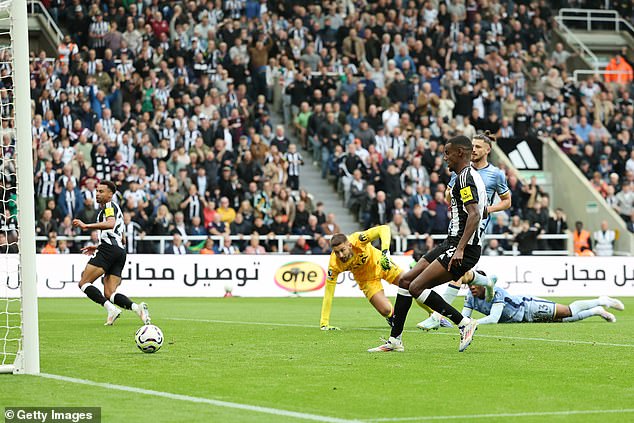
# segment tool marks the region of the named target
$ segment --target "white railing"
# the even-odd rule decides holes
[[[57,23],[52,17],[49,13],[44,5],[40,1],[34,0],[28,0],[27,9],[29,14],[39,14],[43,15],[48,26],[56,35],[58,39],[58,42],[63,40],[64,36]]]
[[[560,17],[555,17],[559,27],[565,34],[567,38],[568,43],[571,44],[580,55],[584,55],[588,57],[594,69],[598,69],[600,66],[600,62],[598,58],[565,24],[563,20],[557,19]],[[573,42],[577,45],[572,45],[572,43]]]
[[[565,242],[565,248],[561,250],[537,250],[533,251],[533,255],[559,255],[564,256],[569,254],[568,246],[570,241],[570,235],[566,234],[542,234],[536,239],[545,240],[560,240]],[[437,234],[435,235],[412,235],[405,237],[395,237],[395,254],[401,254],[408,250],[408,244],[417,240],[425,240],[428,236],[437,241],[444,240],[446,235]],[[307,240],[312,240],[313,236],[291,235],[276,235],[272,237],[260,236],[261,242],[274,240],[277,244],[277,248],[278,252],[283,253],[284,244],[296,242],[299,238],[303,238]],[[161,254],[172,241],[172,236],[154,235],[146,235],[136,241],[149,241],[158,243]],[[212,235],[209,236],[205,235],[190,236],[188,235],[185,241],[200,242],[209,238],[221,244],[224,236]],[[492,239],[505,240],[513,243],[513,236],[504,234],[498,235],[488,234],[483,237],[484,242]],[[72,237],[59,235],[56,240],[79,241],[81,242],[90,240],[90,236],[84,235],[76,236]],[[230,235],[231,241],[249,241],[252,235]],[[512,250],[505,251],[505,255],[520,255],[516,245],[513,245]],[[45,236],[36,236],[36,241],[41,242],[46,242],[49,238]],[[324,237],[328,239],[332,236],[328,235]]]
[[[623,75],[631,72],[625,71],[618,71],[596,70],[589,70],[577,69],[573,71],[573,80],[578,83],[579,79],[579,75],[592,75],[596,76],[603,75]]]
[[[591,31],[596,28],[596,24],[601,23],[613,23],[615,32],[627,31],[634,36],[634,27],[615,10],[592,9],[562,8],[555,18],[558,23],[573,22],[578,22],[585,23],[585,28],[587,31]]]

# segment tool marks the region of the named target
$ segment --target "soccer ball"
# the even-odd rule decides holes
[[[136,344],[139,349],[145,353],[153,353],[159,350],[163,344],[164,338],[161,329],[154,325],[145,325],[138,329],[135,335]]]

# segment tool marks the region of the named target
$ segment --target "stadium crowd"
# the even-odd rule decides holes
[[[57,242],[55,235],[79,235],[70,223],[74,217],[93,222],[97,213],[95,190],[98,180],[111,179],[119,188],[130,252],[159,253],[156,243],[143,240],[144,235],[172,235],[168,253],[219,253],[277,251],[271,235],[305,235],[293,248],[292,253],[329,253],[328,242],[321,236],[337,232],[335,219],[301,186],[300,169],[305,160],[321,168],[322,178],[333,178],[347,205],[363,227],[389,223],[394,235],[446,233],[449,216],[443,193],[451,175],[442,159],[443,143],[452,136],[489,130],[500,138],[552,135],[632,227],[634,156],[632,145],[634,110],[631,79],[608,82],[591,79],[581,83],[572,82],[567,64],[570,55],[561,44],[549,50],[553,8],[547,1],[515,2],[488,0],[267,1],[263,0],[98,2],[50,1],[49,9],[67,31],[55,57],[32,53],[31,86],[38,235],[50,235],[44,251],[78,251],[77,241]],[[522,254],[537,249],[562,249],[562,242],[536,240],[539,233],[566,233],[566,213],[551,208],[548,195],[533,181],[524,181],[508,172],[513,207],[506,213],[497,213],[488,229],[495,234],[508,234],[507,239],[490,241],[484,254],[501,254],[515,242]],[[187,242],[187,235],[223,235],[222,244]],[[233,241],[226,235],[255,234],[251,241]],[[615,58],[615,66],[626,66],[628,54]],[[428,249],[434,242],[428,237],[418,247]]]

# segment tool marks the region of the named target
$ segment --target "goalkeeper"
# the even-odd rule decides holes
[[[330,257],[325,292],[322,304],[320,326],[322,330],[338,330],[338,328],[329,326],[330,314],[338,275],[343,272],[351,271],[358,285],[374,308],[392,325],[393,307],[384,292],[381,280],[385,280],[391,284],[398,286],[402,271],[389,257],[389,249],[391,237],[390,228],[386,225],[382,225],[360,232],[356,232],[347,237],[341,233],[333,235],[330,242],[332,250]],[[380,238],[381,244],[381,250],[376,249],[371,243]]]

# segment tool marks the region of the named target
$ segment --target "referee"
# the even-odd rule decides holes
[[[139,304],[133,303],[127,296],[116,292],[117,288],[121,283],[121,276],[126,260],[126,254],[124,236],[125,227],[122,210],[112,200],[117,188],[113,182],[104,180],[98,184],[96,192],[96,199],[101,208],[98,214],[96,223],[87,224],[78,219],[73,219],[73,226],[80,227],[82,231],[91,230],[100,230],[98,246],[93,245],[82,248],[82,253],[92,256],[82,274],[79,284],[80,289],[94,302],[104,307],[109,312],[105,325],[112,325],[122,312],[115,304],[125,309],[135,311],[145,325],[151,323],[147,305],[143,302]],[[104,294],[92,283],[103,275]]]

